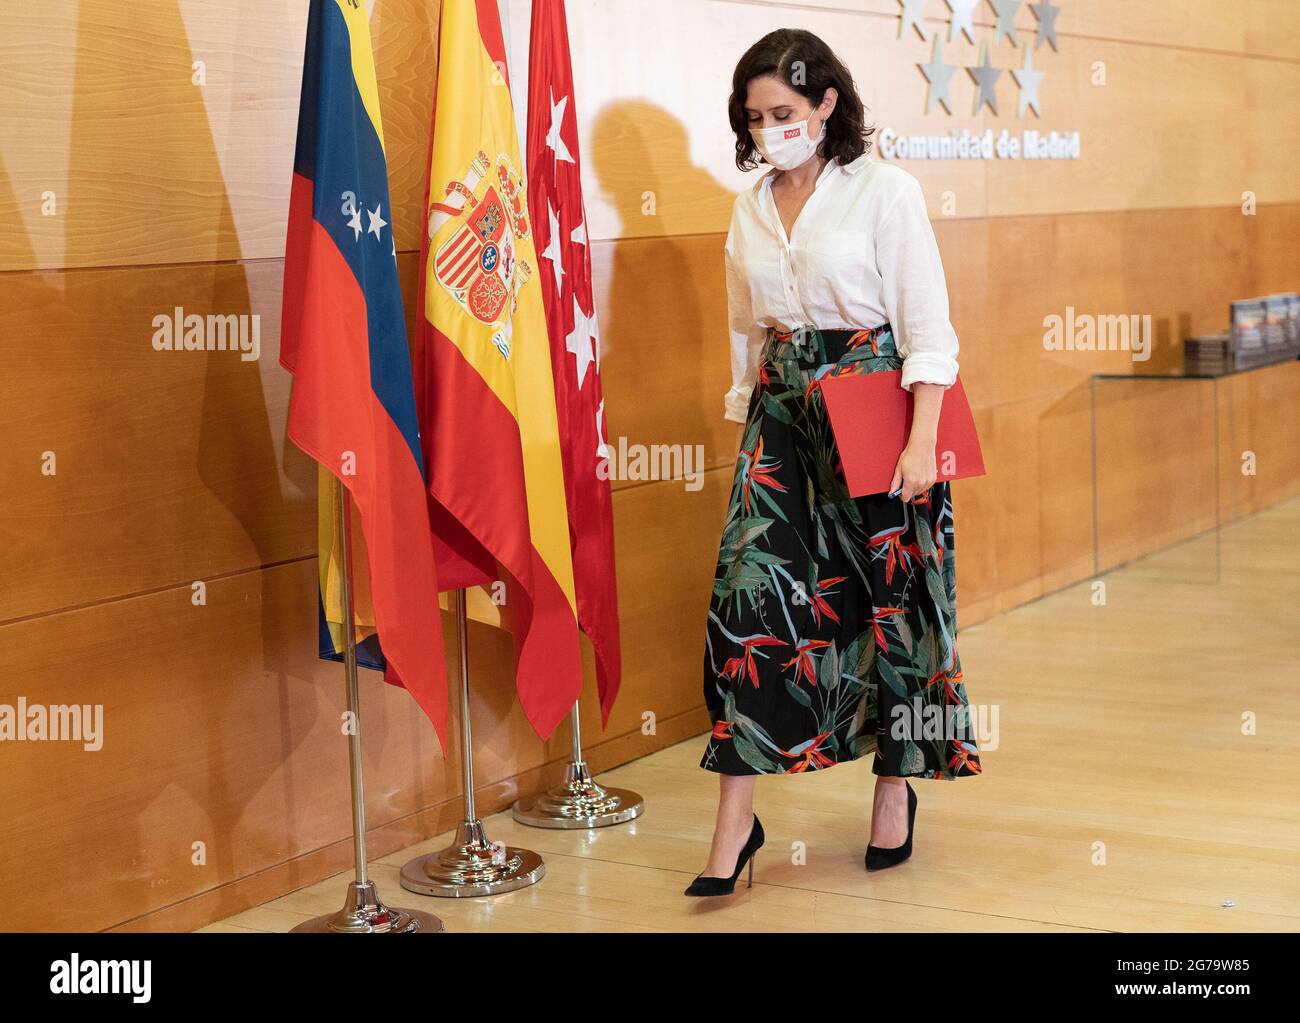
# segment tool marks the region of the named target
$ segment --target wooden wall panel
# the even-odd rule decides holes
[[[120,5],[103,0],[28,7],[5,34],[3,64],[29,69],[0,83],[0,108],[4,108],[7,170],[20,215],[0,241],[0,266],[84,266],[239,258],[243,254],[283,254],[283,210],[287,204],[306,7],[243,3],[233,13],[229,6],[162,1],[150,4],[147,16],[124,16]],[[48,189],[59,197],[58,216],[40,216],[41,193]],[[45,75],[43,65],[21,55],[40,53],[59,71]],[[17,228],[25,225],[32,262],[24,264],[23,239]],[[53,146],[48,133],[51,120],[62,144]]]
[[[1259,511],[1300,491],[1300,414],[1297,399],[1300,394],[1300,361],[1283,366],[1263,368],[1218,381],[1218,420],[1221,514],[1226,520]]]
[[[307,5],[263,3],[258,0],[155,0],[128,18],[114,0],[58,0],[17,11],[0,43],[0,137],[5,143],[0,167],[0,270],[42,267],[79,267],[281,257],[284,251],[285,217],[292,174]],[[437,3],[429,0],[372,0],[372,20],[394,217],[398,249],[418,249],[436,54]],[[43,195],[49,190],[58,198],[57,215],[42,216]]]
[[[733,478],[729,470],[717,469],[704,474],[702,489],[692,491],[673,481],[623,488],[614,495],[620,613],[625,677],[624,688],[612,713],[608,731],[611,736],[641,730],[646,713],[660,721],[701,708],[705,626],[726,503]],[[597,733],[589,727],[586,734],[594,737]]]
[[[99,929],[233,880],[336,839],[350,827],[341,668],[316,660],[312,603],[315,562],[304,561],[222,580],[209,587],[206,607],[191,606],[188,588],[178,588],[0,627],[11,661],[1,699],[12,705],[21,694],[32,704],[103,704],[104,748],[94,753],[65,742],[3,743],[0,782],[8,811],[0,822],[0,878],[8,889],[31,891],[33,899],[8,899],[0,909],[0,929]],[[363,676],[368,813],[377,826],[414,809],[422,796],[456,794],[455,761],[442,761],[432,730],[409,697],[367,671]],[[194,842],[206,844],[206,865],[191,865]]]
[[[593,113],[582,137],[592,237],[604,238],[726,231],[732,195],[758,175],[735,170],[725,108],[731,70],[746,48],[769,30],[788,25],[808,28],[838,46],[876,123],[903,133],[939,134],[950,130],[1082,130],[1082,157],[1077,161],[974,160],[902,162],[922,183],[934,215],[949,193],[960,217],[1240,204],[1247,189],[1271,203],[1300,200],[1300,186],[1286,157],[1298,143],[1284,127],[1300,118],[1300,67],[1294,48],[1266,56],[1243,53],[1246,23],[1277,21],[1282,38],[1295,35],[1300,14],[1267,7],[1271,19],[1222,10],[1234,5],[1198,3],[1189,18],[1164,16],[1189,31],[1183,43],[1143,36],[1165,9],[1154,1],[1137,6],[1116,1],[1096,10],[1090,34],[1071,34],[1063,28],[1080,5],[1063,6],[1059,52],[1039,48],[1035,66],[1048,74],[1040,89],[1043,117],[1016,117],[1017,89],[1008,72],[998,79],[1000,114],[972,117],[973,84],[961,69],[953,77],[954,114],[924,113],[925,82],[915,64],[929,59],[930,45],[911,34],[898,39],[897,3],[777,5],[689,0],[627,0],[619,4],[586,3],[574,25],[576,90]],[[944,47],[948,63],[972,64],[978,53],[965,39]],[[999,68],[1019,66],[1022,52],[1003,42],[990,59]],[[641,32],[634,52],[602,45],[602,39]],[[678,30],[648,39],[639,28],[662,17]],[[1106,85],[1093,85],[1094,62],[1105,63]],[[654,215],[643,213],[649,195],[656,199]],[[1022,28],[1033,24],[1032,15],[1021,9]]]
[[[592,250],[597,315],[600,323],[602,385],[606,400],[608,442],[617,452],[621,444],[703,446],[704,465],[714,467],[733,464],[740,425],[723,419],[724,396],[731,383],[726,327],[726,298],[722,262],[723,237],[704,235],[663,239],[636,239],[615,243],[595,243]],[[613,480],[616,489],[638,481]]]
[[[968,348],[984,342],[997,352],[992,402],[1016,401],[1085,385],[1092,373],[1165,372],[1182,367],[1182,338],[1225,328],[1231,300],[1257,292],[1251,276],[1254,264],[1274,261],[1300,268],[1295,258],[1281,244],[1262,251],[1250,242],[1246,218],[1234,209],[1180,209],[1054,217],[1009,217],[990,220],[988,258],[983,264],[994,322],[986,335],[959,334]],[[1142,362],[1136,352],[1120,350],[1049,350],[1044,343],[1046,316],[1071,316],[1149,316],[1153,338],[1150,357]],[[1292,215],[1271,209],[1264,216],[1288,221]],[[941,243],[946,225],[938,225]]]
[[[1251,54],[1272,56],[1293,60],[1300,51],[1300,8],[1290,0],[1247,0],[1244,51]],[[1112,3],[1122,3],[1122,0],[1107,0]]]
[[[1170,372],[1182,367],[1182,338],[1224,328],[1232,299],[1286,287],[1286,281],[1300,281],[1300,256],[1288,236],[1300,227],[1300,204],[1262,207],[1254,218],[1228,208],[1129,211],[1082,216],[992,218],[985,220],[938,219],[934,225],[948,281],[952,317],[961,345],[959,364],[972,404],[980,408],[1054,396],[1087,386],[1093,373]],[[602,325],[602,369],[612,436],[647,443],[704,443],[710,466],[731,461],[735,432],[721,416],[722,396],[730,383],[725,288],[721,272],[722,235],[692,235],[661,239],[639,238],[593,245],[598,314]],[[1046,316],[1066,317],[1072,307],[1076,316],[1150,316],[1154,343],[1145,362],[1126,350],[1054,350],[1044,346]]]
[[[1220,145],[1221,126],[1232,122],[1246,106],[1244,58],[1198,51],[1065,38],[1057,55],[1040,54],[1034,65],[1048,73],[1040,89],[1044,117],[1040,120],[1014,118],[1017,91],[1005,72],[998,81],[1009,110],[992,126],[1017,131],[1023,127],[1082,131],[1079,160],[987,160],[989,215],[1238,204],[1249,177],[1249,125],[1241,124],[1248,145]],[[1105,64],[1105,85],[1093,85],[1089,78],[1094,61]],[[1003,43],[999,65],[1018,66],[1021,54],[1012,55]],[[1195,173],[1178,173],[1177,168],[1195,155]],[[1285,65],[1290,75],[1300,78],[1300,66]],[[1294,189],[1273,201],[1300,198]]]
[[[277,262],[178,265],[145,272],[125,269],[7,275],[0,279],[0,347],[7,370],[0,380],[0,428],[6,439],[0,458],[9,491],[3,518],[7,535],[0,571],[12,581],[0,595],[0,621],[211,577],[314,553],[316,473],[314,464],[284,439],[290,377],[277,365],[282,265]],[[260,317],[261,359],[246,362],[238,351],[157,351],[152,345],[155,315],[170,317],[177,306],[187,314]],[[56,475],[43,475],[45,452],[54,453]]]
[[[1216,521],[1214,453],[1215,448],[1216,384],[1208,380],[1098,380],[1096,386],[1097,480],[1097,558],[1103,571],[1155,550],[1214,528]]]
[[[203,0],[159,0],[142,24],[125,33],[109,0],[24,11],[0,46],[20,71],[0,82],[0,134],[7,139],[0,197],[0,270],[281,256],[302,55],[303,11],[244,1],[218,8]],[[1167,18],[1157,3],[1066,6],[1060,18],[1061,52],[1039,50],[1046,118],[969,116],[970,82],[957,72],[955,116],[922,114],[925,85],[914,63],[928,58],[927,43],[897,37],[896,6],[873,4],[811,5],[792,19],[832,39],[854,40],[845,52],[876,119],[901,131],[1086,126],[1084,161],[1046,164],[1012,161],[905,164],[922,179],[933,207],[952,191],[959,216],[1235,203],[1247,188],[1269,203],[1300,199],[1286,156],[1300,143],[1281,127],[1300,116],[1300,65],[1292,59],[1300,29],[1294,5],[1258,0],[1240,11],[1203,0],[1185,17]],[[743,5],[717,0],[622,0],[618,5],[585,2],[572,4],[578,93],[589,111],[583,139],[593,237],[662,236],[725,229],[730,197],[747,179],[731,166],[723,108],[731,64],[761,32],[791,22],[790,6]],[[373,18],[399,250],[417,248],[438,5],[419,0],[373,0]],[[679,31],[643,39],[635,53],[600,42],[661,19],[673,20]],[[1086,83],[1094,60],[1106,61],[1109,85],[1101,89]],[[949,45],[949,61],[971,63],[976,51],[965,41]],[[41,215],[42,196],[49,190],[59,199],[57,216]],[[22,53],[42,52],[41,72],[26,74]],[[999,94],[1014,114],[1015,88],[1004,73]],[[994,62],[1005,67],[1017,55],[1004,42]],[[1163,20],[1172,36],[1152,38],[1152,26]],[[1196,173],[1179,170],[1195,146]],[[654,215],[642,213],[649,192],[658,200]],[[203,63],[204,85],[192,84],[196,61]],[[1279,48],[1247,51],[1245,38]],[[1218,142],[1224,124],[1233,125],[1230,145]],[[115,152],[108,166],[99,157],[107,145]],[[1022,9],[1022,32],[1034,23]]]
[[[104,928],[176,903],[341,840],[349,829],[345,742],[340,730],[343,695],[341,667],[314,658],[314,560],[307,559],[214,581],[204,607],[192,607],[186,586],[0,626],[0,636],[18,656],[0,694],[3,703],[104,705],[104,749],[94,753],[61,742],[0,745],[0,797],[11,810],[0,825],[0,883],[58,895],[28,902],[10,900],[0,912],[0,929]],[[623,692],[608,728],[602,730],[592,688],[583,699],[584,732],[593,750],[627,733],[647,732],[650,749],[681,739],[679,730],[659,735],[658,725],[683,715],[700,716],[704,621],[729,478],[715,470],[697,492],[669,482],[622,489],[616,497],[625,675]],[[369,824],[380,830],[458,795],[459,750],[454,733],[444,762],[432,728],[407,695],[363,671],[363,706]],[[478,778],[496,789],[495,809],[521,793],[498,785],[567,755],[567,729],[545,745],[533,735],[514,699],[510,644],[505,633],[471,624],[471,675]],[[443,616],[450,674],[457,658],[452,617]],[[86,802],[106,776],[114,778],[112,795]],[[192,842],[205,843],[207,864],[190,865]]]
[[[9,442],[0,451],[0,467],[11,484],[1,525],[11,539],[0,556],[0,571],[13,580],[0,595],[0,621],[311,556],[316,552],[316,467],[284,436],[291,378],[279,365],[282,260],[178,265],[143,272],[130,268],[0,276],[0,355],[8,371],[0,379],[0,430]],[[260,358],[246,361],[235,351],[158,351],[152,345],[154,315],[172,316],[178,306],[187,314],[258,317]],[[414,330],[416,253],[400,253],[397,261],[405,295],[408,333]],[[43,475],[45,452],[54,452],[57,475]]]
[[[910,47],[894,42],[890,20],[827,7],[795,12],[782,5],[630,0],[621,4],[585,4],[582,19],[573,22],[576,91],[592,112],[587,124],[580,126],[591,237],[667,236],[726,230],[734,193],[756,180],[757,172],[742,175],[734,166],[734,141],[725,115],[733,65],[747,47],[768,31],[794,23],[831,39],[850,41],[842,53],[875,120],[906,127],[908,111],[923,109],[924,81],[910,62]],[[943,178],[922,179],[933,203],[942,189],[955,189],[963,216],[983,215],[985,170],[977,160],[947,166]],[[678,26],[674,32],[642,38],[635,50],[602,46],[599,40],[631,33],[661,18]],[[958,127],[983,125],[967,108],[952,120]],[[654,200],[654,214],[646,215],[647,196]]]
[[[9,300],[0,307],[0,347],[9,371],[0,382],[0,418],[9,441],[0,458],[11,487],[6,519],[13,537],[0,560],[13,581],[0,598],[0,621],[307,556],[314,552],[314,469],[283,436],[290,378],[277,366],[281,261],[168,266],[143,275],[128,269],[10,275],[3,280]],[[1275,288],[1300,277],[1300,260],[1290,240],[1300,221],[1300,207],[1266,207],[1253,219],[1234,210],[1150,211],[1082,217],[942,221],[935,225],[948,276],[963,377],[977,408],[1046,398],[1086,385],[1091,373],[1177,368],[1183,335],[1222,327],[1230,299],[1249,293],[1253,275]],[[594,245],[611,443],[702,446],[705,467],[732,465],[738,428],[721,417],[722,396],[730,382],[719,235]],[[1148,364],[1135,364],[1125,352],[1047,351],[1043,345],[1043,316],[1065,315],[1067,305],[1082,313],[1152,314],[1158,344]],[[260,316],[261,359],[247,363],[231,352],[158,352],[151,347],[152,317],[180,306],[187,312]],[[413,328],[414,253],[399,258]],[[56,453],[58,476],[41,475],[45,451]]]
[[[1178,0],[1176,8],[1164,0],[1056,0],[1062,9],[1056,20],[1058,35],[1097,37],[1143,45],[1203,49],[1262,56],[1293,57],[1300,47],[1300,10],[1289,0]],[[783,6],[848,10],[885,18],[898,23],[899,0],[784,0]],[[928,0],[923,9],[928,33],[941,29],[947,37],[950,10],[942,0]],[[1032,38],[1038,24],[1026,1],[1018,10],[1014,21],[1020,38]],[[972,20],[980,30],[991,30],[996,21],[990,6],[980,2]]]
[[[958,572],[959,624],[968,626],[1087,576],[1093,569],[1092,552],[1090,406],[1086,390],[1078,389],[1057,395],[983,408],[975,414],[988,472],[985,476],[952,483]]]

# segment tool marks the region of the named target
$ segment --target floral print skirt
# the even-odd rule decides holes
[[[821,769],[872,753],[875,775],[951,779],[980,773],[980,761],[956,644],[956,596],[952,505],[947,480],[908,502],[886,494],[850,497],[817,380],[824,375],[895,370],[902,366],[889,324],[867,330],[770,331],[751,398],[723,529],[706,631],[704,694],[714,725],[700,767],[724,774],[789,774]]]

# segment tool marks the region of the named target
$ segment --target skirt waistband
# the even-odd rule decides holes
[[[824,329],[805,325],[788,331],[768,327],[772,358],[796,358],[802,361],[826,364],[839,361],[851,353],[868,350],[872,356],[892,357],[897,355],[891,324],[887,322],[872,328],[834,328]]]

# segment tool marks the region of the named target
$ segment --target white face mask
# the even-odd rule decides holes
[[[805,119],[797,123],[750,130],[756,146],[770,165],[782,170],[790,170],[803,164],[813,155],[824,135],[824,121],[819,136],[815,139],[809,137],[809,122]]]

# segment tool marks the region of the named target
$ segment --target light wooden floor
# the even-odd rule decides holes
[[[730,898],[688,901],[681,891],[704,865],[711,832],[717,778],[697,768],[703,735],[608,773],[601,780],[638,790],[647,798],[647,813],[632,825],[590,832],[552,832],[521,827],[504,814],[487,819],[489,838],[534,848],[546,857],[547,876],[531,889],[489,899],[440,901],[401,890],[397,872],[406,859],[445,846],[445,835],[373,862],[372,871],[388,904],[429,909],[453,931],[692,931],[1300,930],[1300,674],[1296,652],[1300,596],[1300,500],[1225,527],[1220,538],[1221,578],[1215,579],[1215,536],[1201,537],[1104,575],[1106,604],[1093,605],[1093,582],[1085,582],[959,633],[970,699],[998,711],[997,742],[983,741],[983,777],[920,784],[914,855],[901,867],[869,875],[863,869],[872,779],[868,762],[845,765],[811,776],[760,779],[756,799],[768,838],[756,861],[755,887]],[[339,907],[349,875],[340,875],[203,929],[211,931],[278,931]],[[1242,734],[1245,715],[1254,716],[1256,735]],[[793,862],[798,845],[806,848],[806,865]]]

